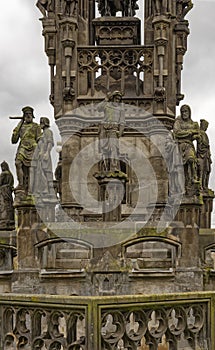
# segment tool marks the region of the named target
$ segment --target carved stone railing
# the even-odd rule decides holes
[[[129,92],[130,97],[143,97],[144,94],[147,97],[152,97],[153,93],[153,71],[152,67],[153,59],[153,48],[151,47],[136,46],[132,47],[124,46],[114,46],[110,47],[102,46],[95,47],[90,46],[86,47],[78,47],[78,97],[80,98],[86,95],[90,97],[100,98],[106,95],[110,88],[124,92]],[[150,83],[146,82],[150,79]],[[146,80],[146,74],[148,78]]]
[[[87,340],[87,334],[85,325],[87,313],[87,303],[82,305],[78,303],[77,298],[73,301],[68,299],[64,304],[63,297],[56,297],[28,296],[9,295],[0,298],[1,329],[0,340],[0,349],[33,349],[31,350],[47,349],[51,350],[58,349],[81,349],[80,344],[84,344]]]
[[[192,349],[211,350],[215,349],[214,320],[215,293],[202,292],[196,293],[142,296],[98,297],[78,297],[31,295],[22,295],[6,294],[0,295],[0,349],[67,350],[96,350],[117,349],[126,350],[130,349],[143,350],[173,350]]]

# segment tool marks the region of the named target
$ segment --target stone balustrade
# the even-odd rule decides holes
[[[39,295],[0,294],[0,313],[1,317],[0,328],[0,349],[67,350],[105,350],[109,349],[124,350],[132,349],[141,350],[175,350],[190,349],[213,350],[215,345],[214,328],[215,316],[214,312],[215,292],[202,292],[198,293],[192,293],[157,295],[141,295],[110,297],[91,297]]]

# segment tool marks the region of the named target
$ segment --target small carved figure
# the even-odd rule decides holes
[[[154,0],[154,3],[155,15],[159,15],[166,14],[168,10],[168,0]]]
[[[14,226],[14,216],[13,199],[12,194],[13,190],[14,180],[12,173],[10,171],[9,166],[7,162],[3,161],[1,164],[1,169],[2,171],[0,175],[0,224],[0,228],[6,229],[6,228]]]
[[[72,16],[76,14],[77,10],[78,0],[64,0],[65,4],[64,11],[64,15],[67,16]]]
[[[9,168],[9,166],[7,162],[3,161],[1,164],[1,169],[2,171],[0,175],[0,186],[4,186],[7,185],[11,188],[11,192],[13,190],[14,180],[13,176]]]
[[[53,0],[38,0],[36,4],[36,5],[39,9],[41,12],[43,16],[43,17],[47,17],[48,15],[48,11],[53,12],[53,8],[52,4]]]
[[[73,88],[73,84],[72,82],[71,87],[65,87],[63,90],[63,97],[65,101],[72,101],[75,97],[75,89]]]
[[[118,91],[115,91],[107,96],[107,99],[98,106],[98,110],[104,112],[104,118],[102,122],[99,126],[99,151],[103,156],[103,165],[105,171],[120,171],[119,150],[119,137],[122,136],[124,129],[125,121],[123,105],[121,102],[122,98],[122,93]]]
[[[31,163],[36,146],[40,138],[41,134],[41,129],[38,124],[33,122],[34,115],[33,114],[33,108],[28,106],[27,106],[22,109],[23,112],[23,116],[17,126],[13,131],[12,138],[11,140],[14,145],[16,143],[20,140],[15,160],[16,170],[17,174],[18,184],[17,190],[25,190],[26,193],[28,193],[30,180],[30,171]]]
[[[209,140],[208,136],[206,132],[208,127],[209,122],[208,124],[207,120],[201,119],[200,122],[200,136],[197,142],[197,155],[199,167],[199,178],[203,189],[206,190],[208,189],[209,178],[211,170],[211,162],[212,164],[211,156]]]
[[[36,148],[32,162],[31,171],[31,178],[30,189],[32,193],[41,195],[48,194],[53,194],[53,177],[52,168],[51,151],[54,145],[53,137],[53,133],[50,129],[50,123],[48,118],[42,117],[40,120],[40,126],[43,132],[38,142],[37,148]]]
[[[135,16],[136,12],[139,8],[138,3],[137,5],[137,0],[128,0],[124,1],[121,1],[122,7],[123,7],[122,16],[129,17],[127,16],[131,17]]]
[[[120,0],[96,0],[98,3],[98,9],[101,16],[116,16],[116,14],[118,11],[122,12],[122,16],[126,16],[126,17],[130,16],[134,16],[139,7],[137,4],[137,0],[124,0],[126,1]]]
[[[191,118],[191,108],[187,105],[183,105],[180,110],[181,115],[177,117],[173,129],[175,141],[176,139],[178,143],[179,150],[181,154],[184,166],[184,170],[186,183],[186,187],[192,187],[192,183],[193,184],[198,182],[197,177],[197,159],[196,152],[194,146],[193,141],[199,139],[199,127],[198,123],[193,121]]]
[[[193,7],[193,5],[192,0],[177,0],[176,5],[176,15],[178,20],[184,20],[184,19],[187,14]]]

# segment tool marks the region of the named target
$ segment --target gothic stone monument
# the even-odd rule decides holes
[[[15,292],[78,295],[111,295],[198,291],[214,288],[214,232],[211,228],[211,217],[214,194],[208,186],[211,167],[210,147],[207,132],[208,123],[203,119],[199,126],[189,106],[181,105],[180,115],[176,117],[176,107],[184,97],[181,91],[181,75],[189,30],[189,25],[186,16],[192,7],[192,1],[170,0],[166,1],[144,0],[144,19],[142,20],[140,1],[50,0],[38,0],[37,5],[42,15],[41,19],[46,52],[50,69],[50,102],[53,106],[55,119],[62,139],[62,147],[53,187],[50,153],[53,146],[53,139],[47,118],[33,124],[38,133],[34,141],[36,158],[31,157],[31,165],[22,163],[18,151],[16,161],[19,184],[15,191],[15,206],[18,217],[17,244],[1,245],[12,257],[17,249],[16,268],[7,279],[1,278],[1,288]],[[33,109],[28,107],[23,110],[24,115],[13,134],[12,142],[17,142],[22,130],[32,124]],[[2,271],[7,270],[4,261],[1,266]]]

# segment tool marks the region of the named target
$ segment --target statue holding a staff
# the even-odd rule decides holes
[[[21,119],[20,121],[13,131],[11,142],[14,144],[20,141],[17,151],[15,161],[18,184],[16,190],[23,190],[27,194],[29,193],[30,173],[31,162],[33,157],[33,154],[41,135],[41,129],[39,125],[33,121],[34,116],[32,107],[27,106],[22,109],[23,115],[22,117],[9,117],[12,119]]]

